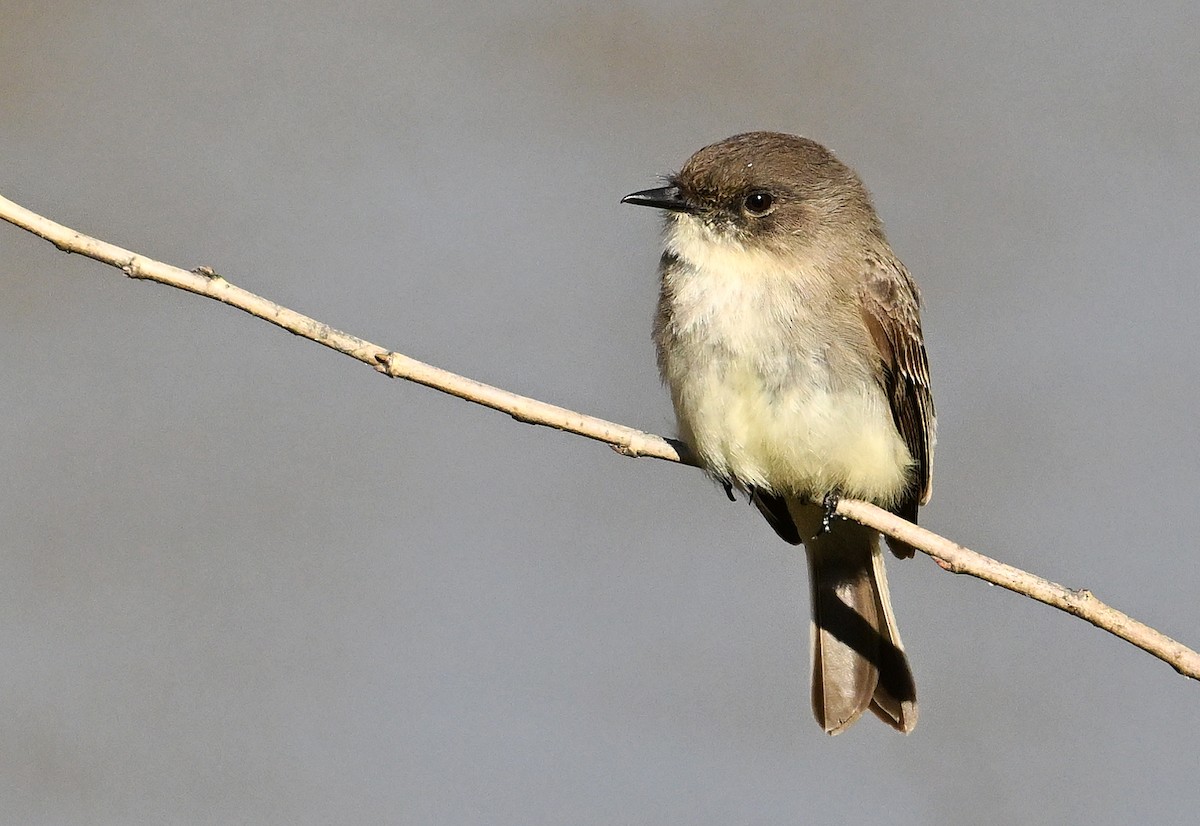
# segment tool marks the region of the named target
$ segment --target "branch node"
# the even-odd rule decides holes
[[[393,351],[378,352],[371,358],[375,362],[374,368],[379,372],[390,377],[395,378],[394,368],[392,362],[395,354]]]
[[[220,281],[225,281],[224,277],[218,273],[213,268],[203,265],[192,270],[193,273],[206,277],[211,281],[222,280]]]
[[[143,256],[133,253],[121,267],[122,271],[130,278],[140,280],[151,280],[154,278],[144,269],[143,262],[147,260]]]
[[[544,422],[538,417],[528,412],[519,409],[508,411],[511,418],[521,423],[538,425],[543,424],[554,429],[563,430],[564,428],[558,424],[553,422]]]

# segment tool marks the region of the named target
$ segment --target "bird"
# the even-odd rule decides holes
[[[741,133],[698,150],[663,186],[628,194],[621,202],[657,208],[664,214],[659,297],[653,325],[658,367],[671,396],[680,436],[705,472],[732,493],[741,490],[783,541],[804,546],[810,574],[812,706],[817,723],[830,735],[842,733],[868,710],[897,730],[909,734],[918,722],[915,684],[891,604],[879,533],[833,514],[840,497],[866,500],[913,522],[931,494],[936,422],[916,284],[892,249],[867,191],[857,174],[820,143],[778,131]],[[898,558],[911,557],[915,549],[889,537],[889,547]]]

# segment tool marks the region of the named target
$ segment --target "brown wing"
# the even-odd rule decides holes
[[[882,383],[888,395],[894,422],[915,462],[913,485],[893,512],[915,523],[918,506],[929,502],[932,484],[932,465],[935,441],[935,415],[930,386],[928,363],[921,330],[919,293],[915,284],[902,264],[891,256],[872,256],[867,263],[867,270],[861,288],[864,319],[882,357]],[[893,551],[901,556],[912,556],[912,548],[888,539]]]

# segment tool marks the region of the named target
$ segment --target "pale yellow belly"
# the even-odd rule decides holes
[[[913,461],[892,420],[887,400],[877,386],[831,392],[819,376],[780,392],[768,392],[755,369],[726,365],[721,369],[700,369],[683,378],[674,394],[681,433],[713,474],[777,492],[818,498],[831,491],[886,504],[893,503],[907,486]]]

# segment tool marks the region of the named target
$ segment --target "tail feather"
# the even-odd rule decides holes
[[[899,633],[891,602],[885,567],[885,559],[879,547],[879,539],[877,534],[872,537],[872,570],[877,613],[882,622],[880,627],[881,639],[879,654],[879,681],[872,699],[871,710],[886,723],[905,733],[911,732],[917,723],[917,709],[915,684]]]
[[[847,728],[869,709],[894,728],[907,733],[916,726],[917,708],[914,683],[891,607],[878,533],[854,522],[837,521],[829,531],[819,535],[819,509],[814,517],[811,506],[791,507],[800,535],[813,538],[803,540],[809,561],[812,602],[812,698],[814,714],[827,733],[836,735]]]

